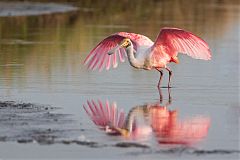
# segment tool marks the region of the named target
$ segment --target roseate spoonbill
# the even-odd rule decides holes
[[[131,138],[138,139],[149,137],[150,134],[154,133],[160,145],[161,144],[181,144],[190,145],[194,143],[198,142],[207,136],[211,120],[209,116],[197,116],[183,120],[178,120],[178,111],[168,109],[168,106],[171,105],[171,94],[169,88],[168,93],[168,101],[164,104],[162,103],[162,99],[160,98],[160,103],[150,103],[142,105],[133,106],[125,117],[123,110],[119,110],[115,102],[111,104],[107,101],[104,104],[101,100],[95,101],[87,101],[87,105],[84,104],[83,106],[86,112],[94,123],[102,129],[105,129],[106,133],[111,134],[117,135],[121,135],[127,138]],[[139,123],[140,118],[145,121],[144,125]],[[160,97],[162,96],[161,88],[159,89]]]
[[[210,123],[210,118],[201,116],[198,116],[183,120],[184,121],[177,119],[177,110],[169,110],[168,108],[169,102],[165,105],[161,105],[158,103],[139,105],[134,107],[130,110],[126,117],[122,110],[118,110],[116,105],[114,102],[111,106],[107,100],[105,104],[99,100],[98,102],[91,100],[93,101],[87,101],[87,105],[83,105],[85,110],[93,122],[107,133],[113,135],[121,135],[126,138],[139,139],[143,139],[149,138],[149,135],[153,133],[157,140],[159,144],[174,144],[172,145],[181,144],[190,145],[200,141],[207,136]],[[139,123],[139,118],[145,119],[145,125]]]
[[[170,88],[170,84],[172,75],[172,72],[168,66],[166,65],[171,62],[179,63],[178,57],[178,53],[186,54],[191,57],[196,59],[211,60],[211,53],[208,44],[203,40],[190,32],[181,29],[175,28],[170,28],[164,27],[160,32],[155,42],[151,41],[148,37],[139,34],[124,32],[119,32],[111,35],[107,37],[103,40],[93,49],[91,51],[84,61],[84,64],[87,64],[88,69],[94,70],[98,68],[100,72],[105,67],[108,71],[112,64],[113,68],[117,67],[118,63],[118,57],[121,62],[124,62],[126,56],[131,66],[135,68],[140,69],[150,70],[155,69],[160,72],[160,78],[158,83],[158,87],[160,87],[161,82],[163,74],[163,70],[161,69],[166,69],[169,73],[168,88]]]

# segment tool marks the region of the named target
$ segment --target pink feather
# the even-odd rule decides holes
[[[104,104],[99,99],[97,104],[95,101],[91,100],[92,101],[87,101],[87,105],[83,105],[83,107],[89,117],[90,117],[94,124],[95,124],[101,128],[103,129],[107,127],[107,125],[111,129],[113,133],[118,131],[115,130],[115,128],[122,128],[124,124],[125,118],[124,112],[122,111],[119,112],[117,107],[115,103],[112,103],[110,106],[108,101]],[[91,114],[90,112],[91,110]],[[110,127],[114,127],[112,128]]]
[[[198,59],[209,60],[211,59],[211,55],[210,50],[208,45],[205,41],[198,37],[194,35],[190,32],[182,30],[183,29],[173,28],[163,28],[159,34],[154,44],[151,49],[152,49],[152,57],[153,59],[160,58],[166,58],[163,52],[169,55],[169,57],[177,56],[178,53],[182,53],[192,57],[193,58]]]

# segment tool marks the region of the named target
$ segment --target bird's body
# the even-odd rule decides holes
[[[163,28],[159,34],[155,42],[151,41],[148,37],[139,34],[123,32],[119,32],[109,36],[100,42],[90,53],[86,58],[84,62],[86,64],[88,64],[88,68],[93,70],[97,68],[101,70],[105,67],[107,70],[110,69],[111,65],[115,68],[118,64],[118,59],[122,62],[124,62],[126,56],[131,66],[135,68],[140,69],[150,70],[155,69],[160,72],[160,79],[158,85],[159,88],[163,74],[162,69],[165,69],[169,71],[169,80],[168,87],[170,87],[170,84],[172,72],[166,65],[171,62],[178,63],[179,61],[177,56],[179,52],[180,53],[186,54],[196,59],[211,60],[211,54],[208,45],[205,41],[189,32],[181,29],[175,28]]]

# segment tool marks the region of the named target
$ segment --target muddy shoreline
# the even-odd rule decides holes
[[[40,144],[52,144],[61,139],[69,138],[77,134],[81,133],[80,127],[77,124],[72,115],[60,113],[56,111],[62,108],[45,105],[26,103],[19,103],[12,101],[0,101],[0,129],[1,127],[0,134],[0,142],[12,142],[25,143],[36,142]]]

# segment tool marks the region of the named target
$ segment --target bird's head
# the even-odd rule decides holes
[[[126,138],[130,137],[130,133],[129,130],[125,129],[118,128],[118,132],[124,137]]]
[[[114,53],[115,53],[115,51],[122,47],[126,48],[130,46],[131,44],[131,40],[127,38],[124,38],[117,46],[111,49],[108,53],[108,55],[110,55]]]
[[[125,47],[126,48],[131,45],[131,40],[128,38],[126,38],[122,40],[119,45],[122,47]]]

